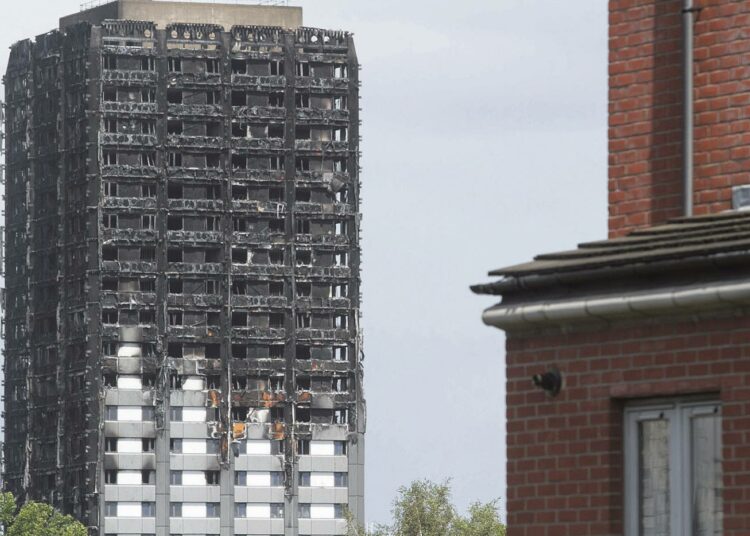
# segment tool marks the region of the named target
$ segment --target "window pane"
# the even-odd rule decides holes
[[[652,420],[639,422],[639,450],[640,522],[640,535],[645,536],[670,536],[669,471],[669,422],[665,420]]]
[[[722,482],[721,451],[720,442],[721,432],[719,415],[696,416],[691,421],[692,479],[693,527],[692,532],[693,536],[717,536],[722,534],[722,498],[721,494]]]

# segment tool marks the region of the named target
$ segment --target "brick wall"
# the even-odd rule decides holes
[[[725,536],[750,535],[750,331],[750,317],[653,323],[645,326],[625,326],[566,334],[534,335],[526,338],[510,334],[507,343],[507,418],[509,536],[544,536],[621,535],[623,530],[623,454],[622,445],[623,409],[625,401],[644,397],[718,393],[722,404]],[[531,376],[554,364],[565,374],[566,386],[557,398],[551,399],[531,383]]]
[[[611,237],[620,236],[636,228],[660,223],[682,213],[682,126],[683,122],[682,71],[682,0],[610,0],[609,143],[609,229]],[[743,0],[695,0],[696,7],[701,8],[695,27],[695,215],[713,213],[731,208],[731,186],[750,183],[750,97],[750,33],[745,31],[750,21],[750,2]]]

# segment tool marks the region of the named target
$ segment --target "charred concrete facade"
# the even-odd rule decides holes
[[[362,388],[360,310],[358,61],[350,34],[283,24],[286,8],[279,8],[279,26],[223,26],[193,21],[201,4],[181,4],[187,23],[121,20],[109,4],[61,24],[61,29],[12,46],[6,78],[7,140],[5,488],[27,499],[43,499],[87,522],[93,535],[345,534],[345,509],[364,520],[363,478],[365,410]]]

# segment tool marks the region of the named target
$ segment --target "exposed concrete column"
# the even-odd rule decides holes
[[[167,249],[166,245],[167,227],[167,155],[163,148],[157,151],[157,162],[162,176],[157,185],[157,226],[159,239],[162,246],[157,248],[157,262],[158,272],[156,285],[157,293],[157,308],[156,317],[158,342],[157,355],[161,362],[158,371],[154,395],[156,399],[156,423],[157,431],[155,444],[156,472],[155,494],[156,502],[156,536],[170,536],[170,396],[171,392],[169,380],[168,359],[168,342],[166,334],[168,282],[166,277],[167,263]],[[158,113],[157,126],[161,139],[166,139],[168,107],[166,90],[168,74],[166,36],[165,30],[158,30],[156,34],[159,53],[156,62],[158,81],[156,92],[156,97]],[[158,421],[160,412],[162,420]]]
[[[222,87],[224,132],[226,152],[222,155],[225,172],[225,179],[223,200],[227,209],[223,212],[221,226],[224,237],[224,264],[226,273],[224,295],[225,308],[222,317],[222,332],[225,336],[221,355],[224,362],[222,368],[227,373],[222,379],[222,397],[227,404],[220,404],[220,411],[227,412],[227,416],[221,416],[220,422],[227,422],[227,428],[221,441],[227,440],[225,459],[221,459],[220,470],[220,536],[230,536],[234,535],[234,455],[231,447],[232,429],[231,413],[232,377],[231,371],[232,351],[232,236],[233,231],[231,186],[232,182],[232,159],[231,155],[232,137],[231,55],[232,34],[222,33],[222,77],[224,82]]]
[[[285,196],[287,208],[287,235],[293,237],[295,233],[295,209],[296,195],[295,184],[296,168],[295,153],[296,105],[295,82],[296,66],[295,33],[285,33],[283,37],[284,41],[284,73],[286,80],[284,101],[286,112],[285,158],[284,162],[286,191]],[[287,480],[285,490],[284,515],[284,536],[298,536],[298,461],[295,431],[295,407],[296,395],[292,395],[288,400],[285,410],[286,434],[284,454],[285,462],[284,470]],[[289,265],[292,269],[287,295],[291,295],[291,311],[286,320],[287,342],[285,353],[286,360],[285,389],[287,393],[295,393],[296,369],[296,328],[297,294],[295,269],[296,265],[296,252],[294,240],[290,240],[289,252],[290,256]]]

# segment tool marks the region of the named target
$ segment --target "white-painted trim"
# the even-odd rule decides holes
[[[645,291],[612,295],[602,295],[573,300],[558,300],[519,305],[498,305],[485,310],[482,317],[485,324],[503,329],[524,328],[597,320],[613,320],[631,317],[655,316],[723,307],[735,305],[750,305],[750,281],[746,282],[718,283],[696,286],[670,287],[656,291]]]

